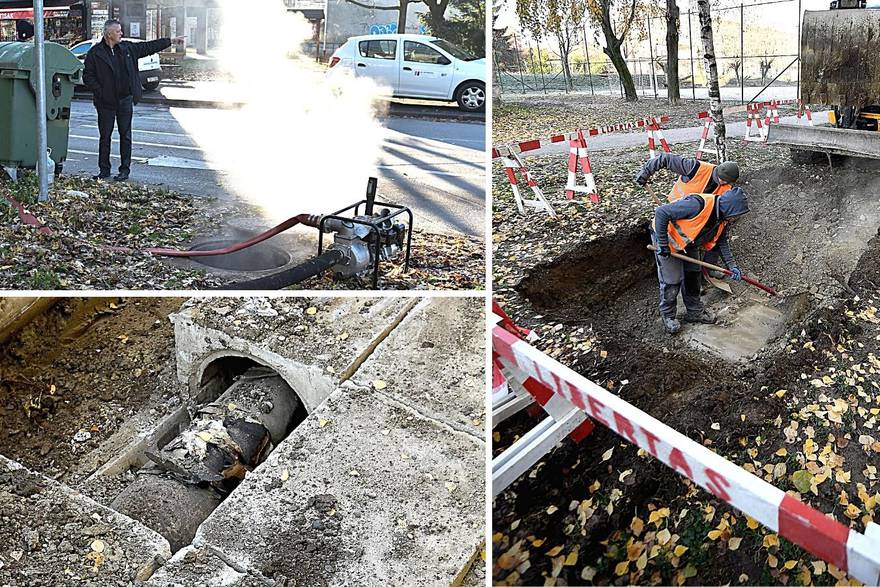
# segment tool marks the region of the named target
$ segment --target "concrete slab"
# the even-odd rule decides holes
[[[193,585],[199,585],[215,587],[264,587],[276,583],[263,577],[241,572],[231,567],[209,549],[189,546],[177,552],[172,559],[153,576],[146,584],[150,587],[185,587]]]
[[[189,385],[191,392],[197,390],[207,366],[218,359],[226,357],[248,357],[277,371],[301,398],[310,413],[337,387],[343,373],[361,360],[370,347],[383,338],[394,324],[403,317],[414,302],[403,298],[196,298],[186,303],[180,312],[170,317],[175,326],[178,378]]]
[[[280,582],[313,585],[449,585],[460,578],[484,536],[484,442],[469,432],[460,432],[372,389],[347,382],[330,396],[201,526],[193,545],[215,549],[228,563]],[[426,388],[435,374],[432,369],[420,369],[421,376],[412,375],[412,383]],[[482,356],[478,348],[459,355],[476,354]]]
[[[156,533],[137,522],[105,507],[66,486],[28,470],[19,464],[0,456],[0,585],[26,585],[30,587],[67,585],[120,586],[146,580],[171,554],[168,542]]]
[[[430,417],[434,418],[454,428],[483,437],[485,417],[485,312],[482,300],[467,298],[432,298],[421,301],[365,362],[351,380],[368,388],[374,380],[384,381],[387,386],[380,392]]]

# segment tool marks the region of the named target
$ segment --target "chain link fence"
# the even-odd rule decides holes
[[[797,97],[799,88],[798,39],[800,35],[801,0],[769,0],[761,2],[732,4],[728,2],[712,8],[714,43],[723,100],[748,102],[758,98],[792,99]],[[495,81],[503,94],[547,94],[567,91],[609,96],[624,96],[623,85],[613,65],[601,49],[605,39],[587,24],[571,31],[573,48],[569,55],[570,83],[566,83],[562,59],[553,39],[536,39],[522,32],[494,31],[493,54]],[[660,16],[636,17],[621,48],[639,97],[667,98],[666,53],[666,19],[660,4],[650,10]],[[681,99],[706,99],[708,94],[699,27],[699,16],[694,7],[679,14],[678,61]]]

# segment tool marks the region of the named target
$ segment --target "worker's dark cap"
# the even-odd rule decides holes
[[[719,179],[725,183],[734,183],[739,179],[740,173],[739,167],[737,163],[733,161],[726,161],[716,166],[716,171]]]

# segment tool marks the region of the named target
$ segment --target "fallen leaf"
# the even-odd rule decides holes
[[[377,379],[372,381],[373,387],[377,390],[382,390],[386,388],[387,387],[387,383],[385,381],[380,379]]]
[[[565,566],[573,566],[577,563],[578,557],[578,551],[574,550],[569,553],[566,557],[564,563]]]
[[[673,552],[674,556],[679,557],[681,557],[688,549],[688,547],[681,545],[677,545],[674,550]]]
[[[801,493],[805,493],[810,490],[813,480],[813,476],[807,470],[798,470],[791,475],[791,480],[796,489]]]
[[[315,307],[310,307],[306,309],[306,314],[309,315],[315,315],[317,312],[317,308]]]
[[[105,543],[101,540],[96,540],[91,543],[91,548],[93,552],[99,553],[103,553],[105,549]]]
[[[284,469],[283,471],[282,469],[281,475],[280,477],[282,482],[286,482],[289,478],[289,473],[288,469]]]
[[[611,458],[614,448],[614,446],[606,451],[602,454],[602,460],[603,462],[608,460]]]
[[[622,561],[616,565],[615,570],[615,576],[621,576],[627,573],[629,569],[629,561]]]
[[[551,557],[555,557],[562,551],[563,547],[562,545],[554,547],[553,548],[546,552],[546,556]]]
[[[741,537],[731,537],[728,542],[728,549],[734,551],[738,549],[741,543],[742,539]]]

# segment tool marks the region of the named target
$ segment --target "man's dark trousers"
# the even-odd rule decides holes
[[[131,95],[118,101],[116,109],[102,108],[97,108],[99,132],[100,136],[99,147],[99,170],[102,175],[111,175],[111,162],[110,157],[112,136],[115,122],[118,129],[120,140],[120,154],[121,162],[119,170],[120,175],[126,176],[130,174],[132,146],[132,133],[133,99]]]

